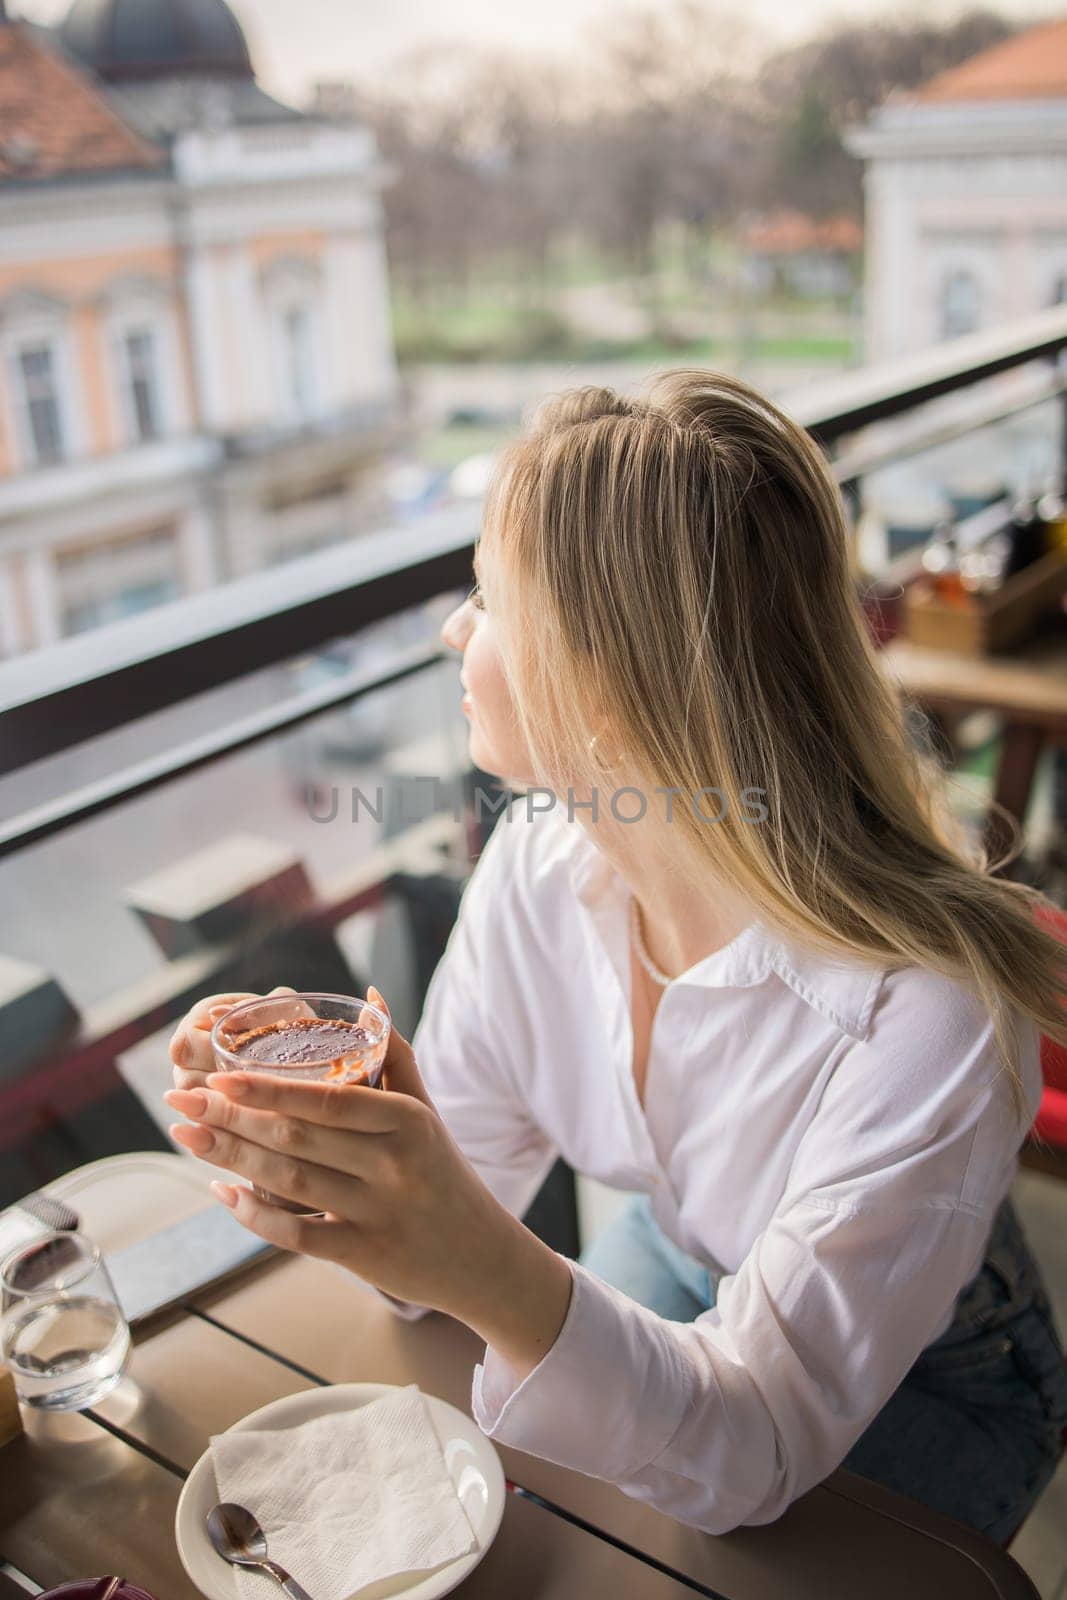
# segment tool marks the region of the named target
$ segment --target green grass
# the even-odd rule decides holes
[[[497,262],[492,272],[486,267],[463,291],[442,286],[428,302],[418,301],[399,284],[393,292],[394,339],[401,364],[560,361],[698,361],[737,357],[758,361],[848,364],[856,352],[853,338],[837,329],[811,328],[812,317],[831,307],[794,303],[798,324],[796,332],[760,335],[759,320],[762,312],[780,314],[787,309],[780,297],[744,307],[736,313],[737,330],[723,337],[722,304],[716,306],[718,337],[694,337],[672,330],[671,311],[698,317],[709,314],[708,289],[671,282],[660,299],[651,294],[648,279],[620,283],[635,305],[644,305],[650,321],[647,332],[629,340],[612,340],[586,333],[566,316],[554,291],[524,281],[516,270],[513,276],[500,276],[505,263]],[[577,254],[553,276],[559,287],[578,281],[609,283],[614,277],[611,265]]]
[[[517,314],[513,306],[483,295],[468,302],[446,302],[428,311],[397,295],[393,305],[393,326],[397,348],[402,357],[406,349],[452,345],[456,348],[486,346],[504,338],[515,325]]]
[[[757,338],[747,348],[759,359],[769,361],[773,360],[807,362],[850,362],[855,356],[855,341],[847,336],[799,334],[791,337]]]
[[[441,330],[426,339],[414,337],[397,346],[401,363],[476,364],[480,362],[547,362],[560,361],[586,363],[617,361],[659,363],[712,362],[742,354],[747,361],[840,365],[849,363],[854,357],[854,342],[841,338],[800,337],[746,341],[742,348],[734,341],[704,339],[668,342],[654,337],[624,341],[572,337],[562,338],[537,336],[528,342],[520,330],[511,329],[500,340],[450,336]]]
[[[502,426],[498,428],[457,426],[450,426],[424,435],[419,444],[419,459],[433,469],[450,471],[461,461],[472,455],[495,453],[517,432],[517,428]]]
[[[429,362],[470,363],[495,360],[518,361],[550,358],[569,354],[571,335],[568,323],[559,313],[543,305],[518,306],[484,298],[458,304],[445,303],[429,311],[401,303],[394,304],[394,338],[400,363]]]

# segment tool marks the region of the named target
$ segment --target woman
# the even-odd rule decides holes
[[[682,370],[657,379],[646,402],[586,388],[549,403],[502,460],[487,505],[475,590],[444,625],[443,639],[462,654],[472,761],[526,791],[498,821],[474,872],[411,1045],[393,1035],[385,1093],[212,1076],[206,1028],[235,995],[202,1001],[175,1032],[177,1141],[207,1160],[326,1213],[299,1219],[224,1183],[216,1193],[262,1238],[346,1265],[413,1315],[435,1307],[467,1322],[488,1345],[474,1378],[473,1413],[489,1436],[599,1477],[710,1533],[771,1520],[841,1462],[1006,1540],[1052,1474],[1067,1413],[1067,1380],[1048,1300],[1006,1195],[1039,1097],[1038,1029],[1065,1039],[1066,952],[1034,922],[1035,892],[992,877],[951,820],[935,763],[912,747],[855,605],[840,502],[816,445],[772,404],[732,378]],[[635,1198],[577,1265],[555,1254],[517,1221],[557,1156]]]

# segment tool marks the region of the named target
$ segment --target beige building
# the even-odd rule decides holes
[[[380,198],[384,175],[371,132],[351,121],[304,115],[268,96],[256,83],[244,36],[225,0],[78,0],[55,35],[8,18],[0,1],[0,657],[40,647],[72,633],[348,537],[380,515],[377,466],[395,421],[396,393]]]
[[[891,98],[863,128],[851,130],[847,145],[866,162],[866,275],[867,359],[873,363],[1017,317],[1067,299],[1067,18],[1031,28],[930,81],[916,94]]]

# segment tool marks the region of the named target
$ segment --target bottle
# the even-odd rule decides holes
[[[922,565],[935,595],[947,603],[966,606],[972,604],[972,598],[962,581],[958,540],[953,524],[942,520],[935,527],[922,555]]]
[[[1038,560],[1045,552],[1045,525],[1032,498],[1020,498],[1014,506],[1008,528],[1010,551],[1004,576],[1005,582]]]
[[[1045,526],[1046,542],[1047,551],[1059,550],[1067,556],[1067,506],[1062,496],[1051,490],[1044,494],[1038,502],[1037,511]]]

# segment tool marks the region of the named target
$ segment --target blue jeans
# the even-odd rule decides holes
[[[943,1335],[923,1351],[896,1390],[840,1464],[975,1527],[998,1542],[1007,1543],[1055,1473],[1067,1424],[1067,1368],[1047,1294],[1011,1203],[1007,1198],[996,1213],[983,1267],[958,1298],[953,1322]],[[715,1303],[716,1277],[668,1240],[653,1220],[647,1197],[639,1196],[596,1237],[580,1259],[592,1272],[668,1320],[691,1321]]]

